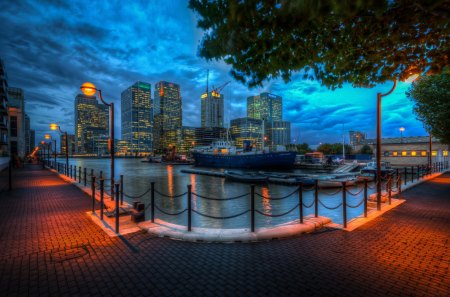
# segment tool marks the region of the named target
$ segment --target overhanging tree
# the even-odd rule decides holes
[[[321,1],[313,0],[297,1],[277,0],[260,1],[218,0],[190,0],[189,6],[198,16],[198,26],[205,31],[199,50],[200,56],[209,59],[223,60],[232,66],[231,73],[236,79],[250,86],[260,86],[264,81],[280,77],[288,82],[294,72],[300,72],[306,78],[319,80],[322,84],[332,88],[340,87],[344,83],[350,83],[355,86],[368,86],[391,79],[402,79],[408,77],[412,72],[419,73],[431,72],[438,73],[449,64],[448,58],[450,1],[428,0],[417,1],[405,0],[388,0],[345,1],[339,0]]]
[[[450,72],[424,77],[413,84],[407,94],[408,97],[415,103],[414,112],[417,116],[417,118],[423,122],[427,130],[434,136],[440,139],[442,143],[450,144]]]

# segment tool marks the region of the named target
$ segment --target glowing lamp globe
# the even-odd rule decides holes
[[[402,127],[399,129],[401,132],[405,131],[405,129],[406,128]]]
[[[85,95],[88,96],[94,96],[97,91],[95,85],[89,82],[84,82],[80,88]]]
[[[42,146],[44,143],[45,145],[45,141],[41,141]]]
[[[58,129],[58,125],[54,123],[50,124],[50,129],[53,130],[57,130]]]
[[[49,134],[45,134],[44,138],[47,139],[51,139],[51,136]]]

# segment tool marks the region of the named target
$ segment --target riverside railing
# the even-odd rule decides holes
[[[248,192],[235,196],[224,198],[209,197],[192,190],[192,186],[188,184],[185,192],[175,195],[170,195],[163,193],[156,189],[155,182],[150,182],[150,187],[138,195],[127,194],[124,190],[124,178],[122,174],[119,181],[113,185],[108,184],[109,180],[104,177],[102,171],[98,172],[98,179],[93,169],[78,167],[70,165],[67,169],[64,163],[51,163],[54,161],[45,161],[48,168],[54,168],[57,172],[70,178],[81,185],[86,186],[90,183],[92,203],[92,212],[95,213],[97,205],[100,205],[100,219],[103,219],[104,214],[115,217],[116,230],[119,234],[119,219],[120,211],[126,213],[122,206],[124,197],[135,201],[150,195],[150,203],[143,209],[144,213],[150,208],[150,221],[155,223],[156,211],[167,216],[179,216],[187,214],[186,223],[187,231],[192,231],[192,218],[193,214],[198,216],[216,220],[228,220],[250,214],[249,225],[251,232],[256,232],[256,215],[273,218],[284,217],[297,210],[299,224],[304,223],[304,214],[306,209],[314,208],[314,218],[319,216],[319,205],[323,208],[331,211],[340,209],[342,213],[343,227],[346,228],[348,224],[348,209],[355,209],[363,205],[362,216],[367,217],[370,194],[368,190],[376,190],[376,184],[369,185],[369,181],[365,179],[361,188],[353,191],[347,181],[342,181],[340,187],[332,190],[319,187],[319,180],[315,180],[314,185],[305,185],[299,182],[297,187],[289,194],[277,197],[269,196],[257,192],[254,185],[250,185]],[[402,168],[398,168],[386,176],[383,182],[384,193],[380,196],[390,205],[393,194],[401,194],[402,188],[408,182],[413,182],[426,176],[437,172],[441,172],[449,168],[449,162],[436,162],[429,167],[421,165]],[[241,199],[248,199],[250,207],[236,213],[225,216],[219,216],[203,212],[192,206],[192,196],[207,201],[222,202]],[[266,213],[258,209],[256,203],[256,197],[264,200],[271,201],[291,199],[295,199],[295,204],[287,210],[273,214]],[[155,201],[157,196],[163,199],[186,199],[186,208],[175,211],[166,209]],[[337,204],[331,205],[327,204],[325,197],[330,196],[334,197],[340,193],[340,199]],[[106,206],[104,202],[105,193],[110,196],[111,201],[115,201],[115,206],[112,210]],[[312,191],[312,199],[309,203],[305,202],[304,194]],[[348,196],[360,198],[350,203]],[[115,197],[111,196],[111,188],[115,186]],[[99,191],[100,197],[98,203],[96,197],[96,191]]]

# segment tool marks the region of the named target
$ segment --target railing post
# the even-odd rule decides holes
[[[72,180],[73,173],[72,170],[73,169],[73,165],[70,165],[70,168],[69,175]]]
[[[83,170],[84,172],[84,186],[86,186],[87,182],[87,170],[85,166]]]
[[[116,228],[116,232],[118,235],[119,231],[119,215],[120,211],[119,206],[119,184],[117,183],[115,183],[115,187],[116,193],[115,191],[116,197],[116,206],[115,210]]]
[[[255,185],[251,185],[251,232],[255,232]]]
[[[191,203],[192,185],[187,185],[187,190],[188,188],[187,195],[187,200],[188,218],[188,231],[190,232],[192,228],[191,213]]]
[[[402,190],[401,189],[402,184],[401,179],[401,175],[399,176],[398,185],[398,198],[400,195]]]
[[[100,179],[103,179],[103,171],[100,171]]]
[[[91,186],[92,202],[92,212],[94,215],[95,211],[95,176],[92,176],[91,182]]]
[[[155,182],[151,182],[151,222],[154,223],[155,219],[155,187],[154,189]]]
[[[10,159],[8,169],[8,189],[9,191],[12,190],[12,171],[13,161],[14,160]]]
[[[368,195],[367,197],[368,187],[368,183],[367,179],[364,179],[364,217],[367,217],[367,199]]]
[[[298,190],[299,208],[299,220],[302,225],[303,223],[303,190],[303,183],[301,182],[300,181]]]
[[[123,205],[123,175],[120,175],[120,204]]]
[[[407,181],[407,167],[405,167],[404,170],[404,185],[406,185]]]
[[[417,166],[417,180],[421,179],[420,178],[420,169],[418,168],[420,168],[418,164]]]
[[[77,179],[77,166],[74,166],[74,178],[76,182]]]
[[[388,174],[388,190],[387,188],[388,192],[388,204],[391,205],[391,199],[392,183],[392,178],[393,178],[392,174]]]
[[[318,217],[318,181],[316,178],[315,183],[314,200],[314,204],[315,208],[314,213],[315,217]]]
[[[411,182],[414,182],[414,166],[411,166]]]
[[[103,220],[104,208],[104,180],[102,177],[100,180],[100,219]]]
[[[91,175],[90,173],[91,177],[94,176],[94,169],[91,169]]]
[[[346,181],[343,181],[342,184],[342,197],[343,215],[343,224],[344,228],[347,228],[347,215],[346,198]]]
[[[399,170],[397,167],[396,172],[396,186],[398,189],[399,183]]]
[[[81,184],[81,179],[82,178],[81,174],[82,176],[81,171],[81,166],[79,166],[79,175],[78,173],[79,179],[79,184]]]

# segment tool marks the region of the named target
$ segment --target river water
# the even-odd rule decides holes
[[[192,167],[183,165],[170,165],[151,163],[145,163],[138,159],[128,159],[120,158],[115,161],[116,181],[120,175],[124,175],[124,193],[129,196],[138,196],[150,189],[150,183],[155,181],[155,189],[164,195],[155,194],[155,204],[162,212],[156,209],[155,217],[176,224],[187,225],[187,212],[177,215],[167,215],[182,211],[187,208],[187,194],[177,198],[171,197],[185,193],[188,185],[192,185],[192,192],[204,196],[220,200],[208,200],[192,194],[192,209],[198,213],[192,213],[192,225],[196,227],[219,228],[250,228],[250,212],[245,211],[250,210],[250,185],[242,183],[232,182],[220,177],[215,177],[193,174],[181,173],[182,169]],[[255,209],[261,212],[256,214],[256,228],[273,226],[299,219],[299,209],[294,207],[299,203],[298,192],[285,199],[279,200],[273,200],[261,197],[278,198],[288,195],[296,190],[296,186],[268,184],[256,186]],[[333,210],[327,209],[323,206],[333,208],[342,202],[342,191],[333,195],[338,189],[325,189],[320,191],[319,215],[329,217],[334,223],[342,224],[342,206]],[[69,164],[88,168],[88,174],[92,168],[97,177],[102,170],[104,178],[110,178],[110,159],[93,159],[77,158],[69,160]],[[347,208],[348,220],[363,214],[363,203],[357,208]],[[347,205],[354,206],[359,203],[363,196],[363,190],[358,196],[347,195]],[[303,191],[303,197],[304,205],[308,206],[313,203],[314,191]],[[150,202],[150,192],[137,200],[143,202],[147,206]],[[304,207],[304,216],[314,213],[314,206],[308,208]],[[347,189],[354,193],[359,191],[362,184]],[[247,194],[241,198],[230,200],[226,198]],[[285,213],[292,209],[290,213],[280,217],[268,217]],[[247,212],[237,217],[224,219],[222,218],[235,215]],[[146,214],[147,219],[151,216],[149,207]],[[134,202],[125,196],[124,200],[128,202]],[[65,163],[65,159],[59,159],[58,162]],[[295,170],[291,172],[301,173],[301,170]],[[109,182],[105,181],[105,185],[109,186]],[[210,217],[222,217],[220,219]]]

